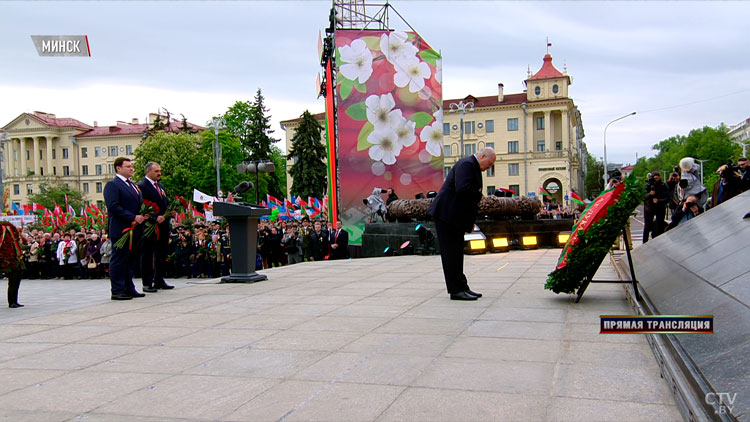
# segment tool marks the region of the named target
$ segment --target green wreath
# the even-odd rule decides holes
[[[619,199],[607,209],[607,215],[595,223],[587,230],[578,232],[579,241],[576,245],[571,246],[567,256],[567,263],[563,268],[553,270],[548,276],[545,288],[557,293],[573,293],[579,288],[586,276],[592,277],[611,247],[617,237],[622,231],[636,207],[642,202],[645,195],[644,183],[632,175],[625,180],[625,188]],[[567,249],[562,249],[564,254]]]

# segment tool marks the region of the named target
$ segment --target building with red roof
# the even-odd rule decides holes
[[[135,118],[129,122],[119,121],[113,126],[99,126],[95,121],[92,126],[73,118],[59,118],[50,113],[36,111],[32,113],[23,113],[1,128],[4,135],[2,146],[2,183],[9,188],[10,201],[19,204],[26,204],[30,196],[39,192],[41,184],[57,179],[81,191],[88,200],[103,206],[103,185],[114,176],[114,159],[120,156],[134,158],[134,150],[141,143],[159,115],[152,113],[144,124]],[[182,130],[183,122],[170,119],[165,131],[178,132]],[[188,127],[199,132],[205,128],[188,122]],[[159,116],[164,121],[167,116]]]

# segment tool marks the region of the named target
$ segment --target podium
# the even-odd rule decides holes
[[[267,208],[254,206],[247,203],[223,202],[214,202],[213,212],[215,216],[221,216],[228,220],[232,255],[232,272],[230,276],[222,277],[221,283],[251,283],[266,280],[268,276],[255,272],[257,248],[257,228],[260,216],[270,215],[271,210]]]

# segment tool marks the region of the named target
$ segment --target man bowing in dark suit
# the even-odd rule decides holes
[[[133,234],[132,242],[122,248],[114,247],[110,263],[109,272],[111,283],[111,300],[126,300],[146,295],[137,291],[132,280],[132,271],[138,264],[138,244],[142,230],[141,223],[145,222],[145,216],[139,214],[143,198],[139,189],[130,179],[134,173],[134,168],[130,159],[122,157],[115,158],[114,166],[116,174],[114,178],[107,183],[104,190],[104,196],[107,208],[109,224],[109,236],[113,245],[124,235],[128,235],[128,228]]]
[[[478,209],[478,205],[482,197],[482,171],[486,170],[494,164],[496,157],[494,150],[488,147],[471,156],[460,159],[449,172],[438,194],[429,208],[429,213],[434,219],[440,249],[443,271],[448,292],[451,300],[476,300],[482,294],[471,291],[463,271],[464,233],[472,232]]]
[[[332,230],[330,236],[331,259],[349,259],[348,244],[348,232],[342,228],[342,222],[338,219],[336,222],[336,230]]]
[[[175,286],[168,285],[164,279],[164,272],[166,265],[166,260],[170,227],[169,221],[170,216],[164,214],[170,202],[163,187],[160,183],[161,175],[161,168],[159,164],[154,162],[148,162],[145,168],[145,177],[138,184],[144,199],[155,203],[154,212],[150,217],[157,224],[158,230],[151,237],[143,239],[141,251],[141,272],[144,292],[154,293],[161,289],[171,289]]]

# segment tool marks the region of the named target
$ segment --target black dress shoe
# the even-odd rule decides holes
[[[142,290],[144,292],[151,293],[155,293],[159,291],[155,288],[150,286],[144,286]]]
[[[160,285],[156,285],[155,288],[157,289],[166,290],[170,289],[174,289],[174,287],[173,285],[169,285],[165,283],[165,284]]]
[[[24,305],[17,303],[11,303],[13,304],[9,304],[9,308],[16,308],[23,307]]]
[[[112,295],[111,298],[111,300],[131,300],[132,298],[131,296],[123,293],[123,294]]]
[[[126,293],[129,297],[136,298],[145,297],[146,295],[137,291],[135,291]]]
[[[468,294],[470,293],[464,292],[460,292],[458,293],[450,294],[450,299],[453,300],[469,301],[473,301],[478,299],[478,297]]]
[[[478,298],[481,298],[482,296],[482,294],[477,292],[475,292],[469,289],[467,289],[466,292],[467,293],[470,295],[474,296]]]

